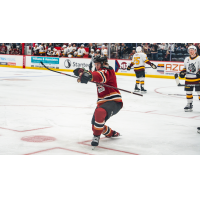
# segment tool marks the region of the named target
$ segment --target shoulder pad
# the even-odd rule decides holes
[[[104,66],[100,68],[105,69],[113,70],[114,69],[110,66]]]

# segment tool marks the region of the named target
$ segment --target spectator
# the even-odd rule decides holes
[[[197,52],[199,56],[200,54],[200,43],[198,43],[197,48]]]
[[[84,57],[84,56],[86,53],[83,43],[79,49],[78,48],[78,53],[77,57],[80,57],[78,58],[83,57]]]
[[[72,51],[73,48],[72,47],[71,43],[69,43],[67,48],[66,51],[67,55],[69,55]]]
[[[88,58],[92,58],[90,56],[91,52],[92,48],[94,53],[95,48],[92,43],[89,43],[89,51]]]
[[[134,50],[131,51],[133,52],[129,55],[129,59],[132,59],[133,55],[137,52]]]
[[[149,43],[145,43],[143,46],[143,49],[144,53],[148,56],[146,57],[150,57],[150,48],[148,44]]]
[[[48,49],[49,49],[50,47],[51,51],[53,51],[54,47],[51,42],[50,44],[49,42]]]
[[[92,58],[94,55],[94,49],[92,47],[90,54],[89,52],[89,56],[87,57]]]
[[[77,57],[78,53],[75,49],[72,49],[73,55],[73,57]]]
[[[42,44],[39,46],[39,55],[41,56],[45,56],[46,52],[45,53],[45,48],[44,43],[40,43]]]
[[[51,47],[50,46],[47,50],[47,56],[52,56],[53,55],[53,51]]]
[[[12,45],[11,48],[9,50],[9,54],[15,55],[13,54],[15,54],[15,48],[14,50]]]
[[[74,42],[72,49],[75,49],[76,52],[77,49],[76,44]]]
[[[100,52],[101,56],[106,56],[107,58],[107,48],[106,50],[105,45],[104,46],[103,44]]]
[[[64,51],[66,47],[66,45],[63,45],[60,50],[60,56],[64,56],[65,55]]]
[[[97,49],[95,54],[97,54],[94,56],[100,56],[101,54],[100,55],[100,51],[101,50]]]
[[[37,44],[36,43],[34,48],[33,46],[33,55],[34,55],[38,56],[39,54],[39,49]]]
[[[111,58],[116,58],[117,54],[117,48],[114,43],[113,45],[112,43],[111,48],[111,52],[110,50],[111,56]]]
[[[20,53],[21,55],[20,50],[18,46],[14,52],[15,55],[20,55]]]
[[[7,52],[7,45],[6,47],[4,43],[3,42],[0,48],[0,54],[6,54]]]
[[[55,47],[53,50],[53,54],[51,54],[55,57],[58,57],[59,55],[59,53],[57,49]]]
[[[155,43],[153,43],[151,50],[152,61],[153,60],[158,60],[158,51],[157,48],[158,50],[158,45]]]

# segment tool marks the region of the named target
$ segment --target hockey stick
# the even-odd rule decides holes
[[[186,96],[187,94],[186,95],[182,94],[167,94],[170,95],[182,96]],[[195,96],[200,96],[198,95],[192,95]]]
[[[174,74],[175,79],[177,84],[177,86],[186,86],[190,87],[195,86],[200,86],[200,84],[188,84],[184,85],[186,84],[181,84],[179,79],[178,74]]]
[[[118,88],[105,84],[93,81],[89,81],[89,82],[101,85],[105,87],[107,87],[123,91],[129,93],[134,94],[139,96],[143,96],[144,95],[133,92]],[[75,78],[79,78],[76,76],[75,76],[67,74],[57,71],[55,71],[49,68],[43,64],[43,62],[40,63],[47,69],[53,72],[54,72],[64,75]]]

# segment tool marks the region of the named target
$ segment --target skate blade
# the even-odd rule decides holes
[[[148,93],[145,91],[141,91],[141,95],[142,94]]]
[[[134,90],[134,92],[140,92],[140,90]]]
[[[185,112],[192,112],[194,110],[185,110]]]
[[[96,146],[93,146],[92,149],[92,150],[96,150],[95,149]]]
[[[200,130],[199,130],[196,132],[200,134]]]

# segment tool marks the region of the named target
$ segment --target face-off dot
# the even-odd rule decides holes
[[[48,136],[42,136],[36,135],[38,136],[26,136],[21,138],[22,141],[31,142],[52,142],[56,140],[56,138]]]

